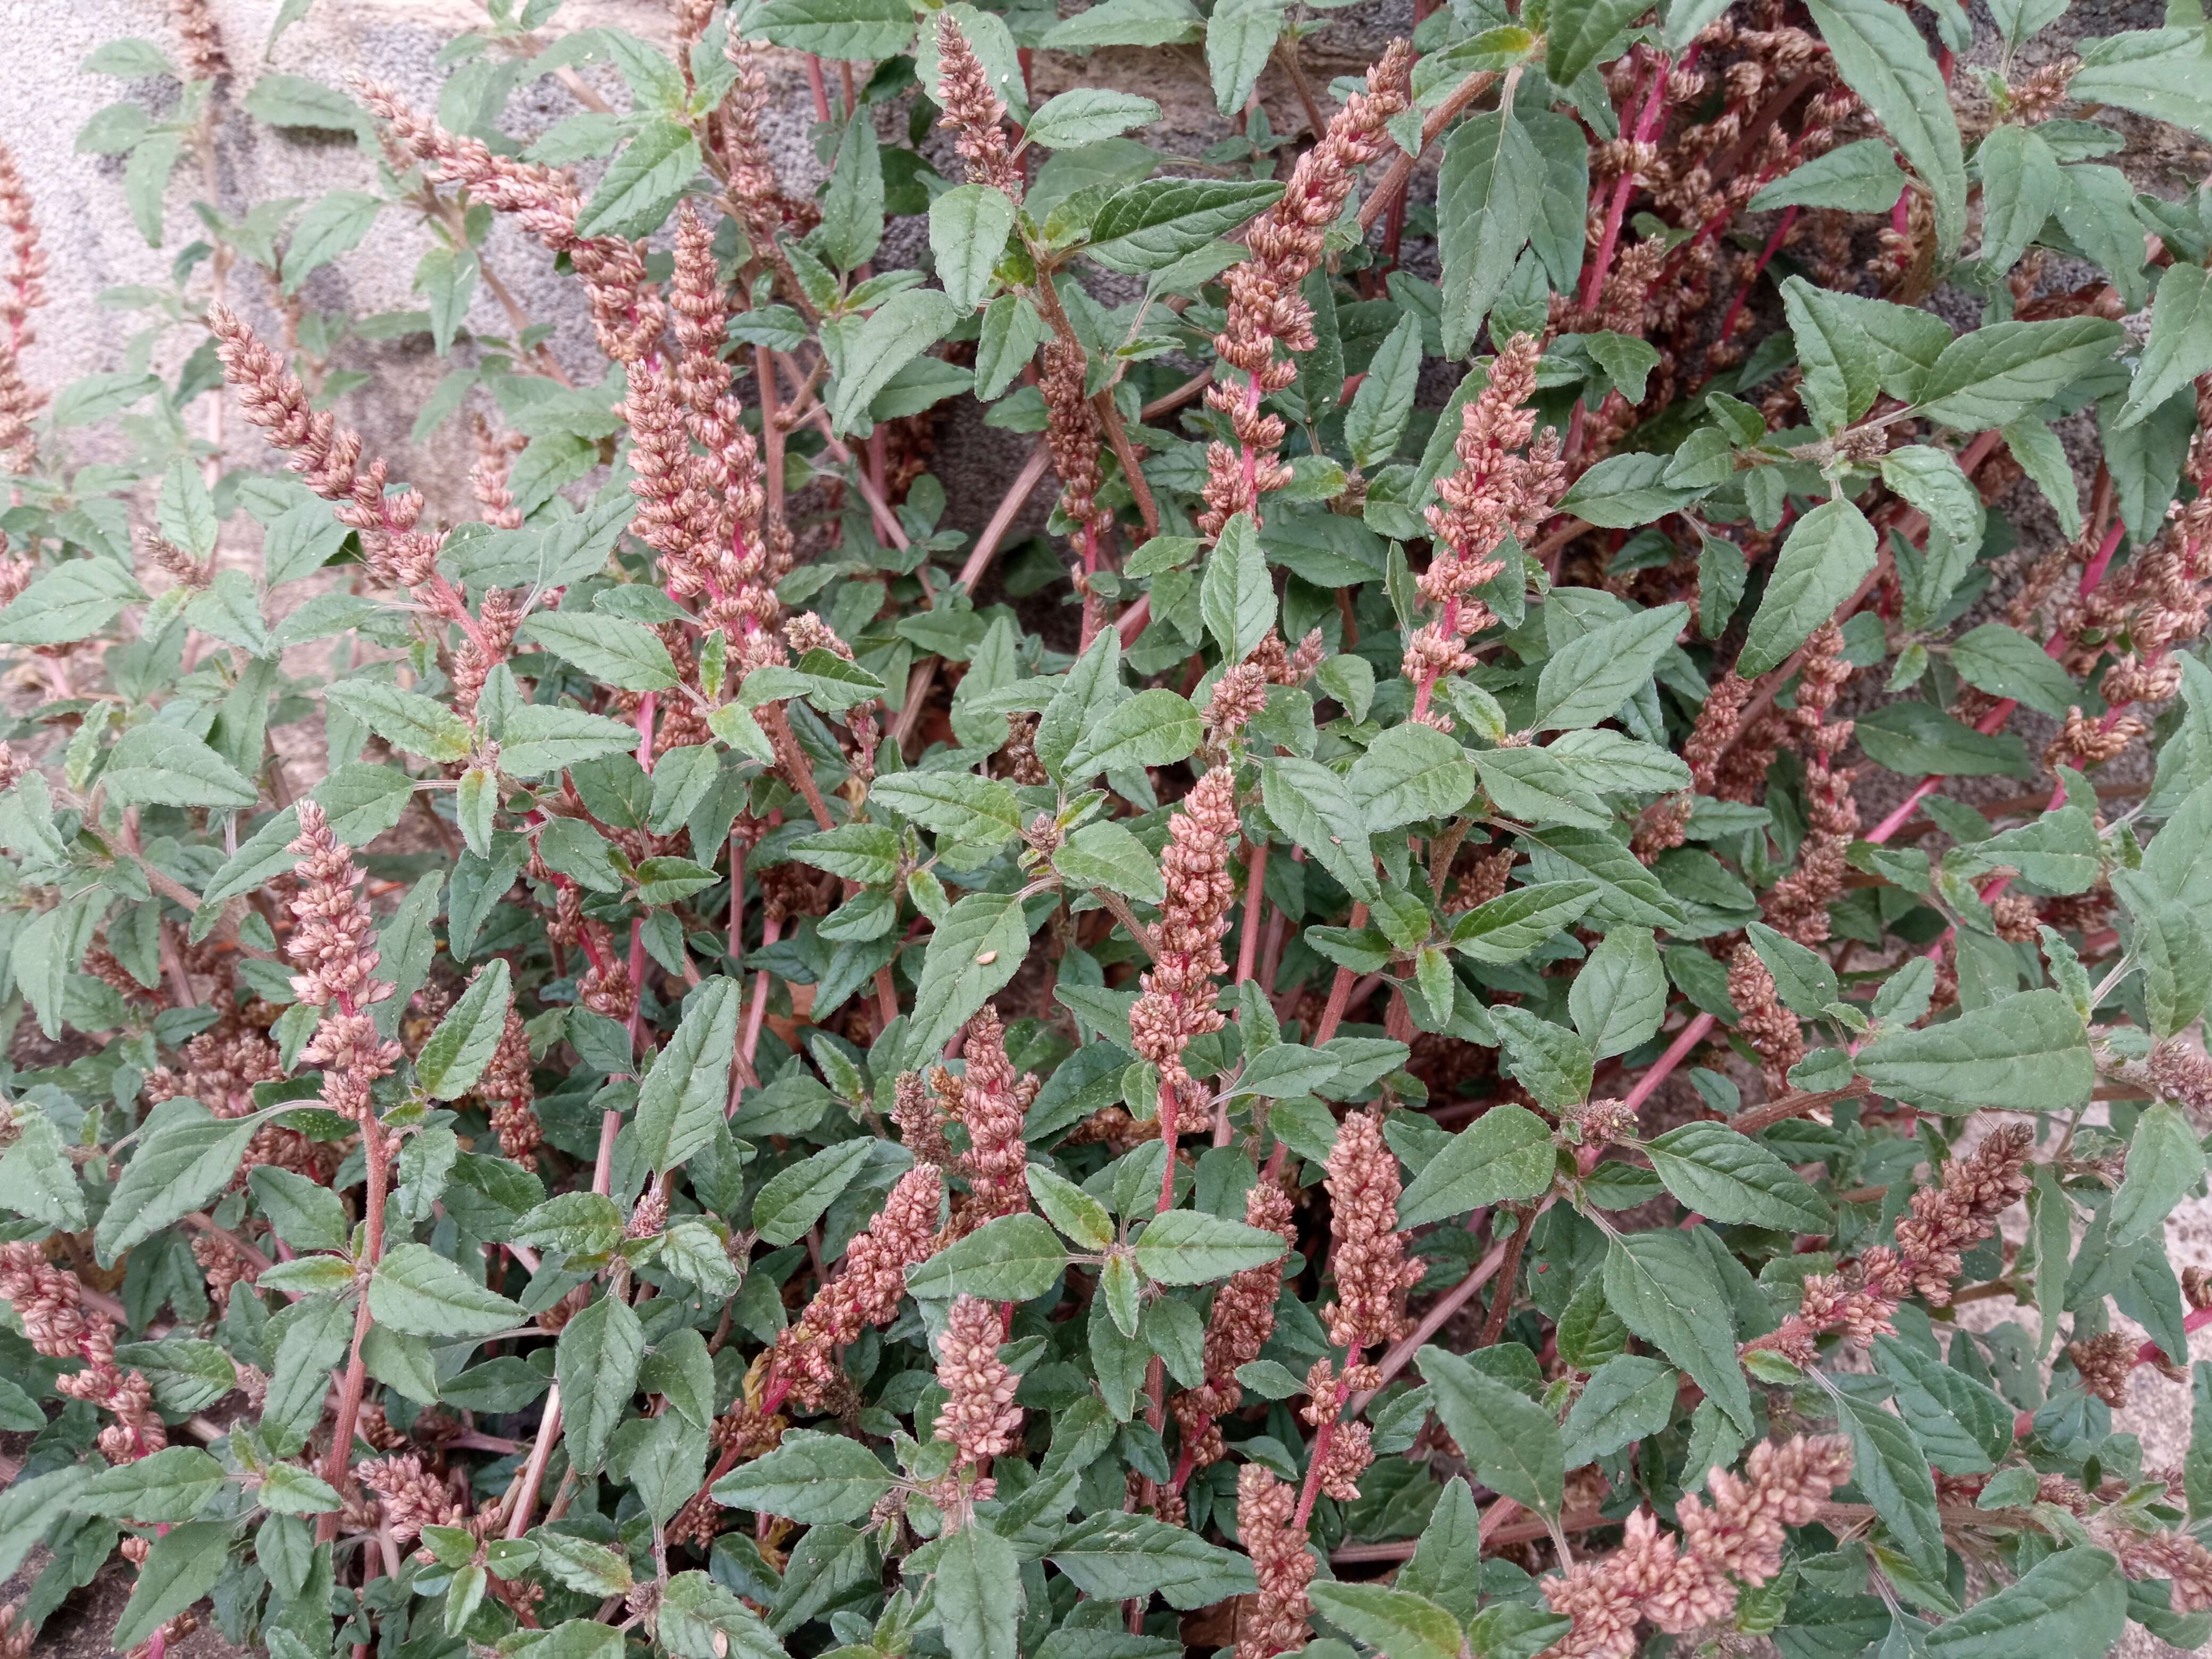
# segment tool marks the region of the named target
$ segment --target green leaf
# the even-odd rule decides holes
[[[1285,0],[1221,0],[1213,9],[1206,27],[1206,57],[1219,114],[1231,115],[1245,106],[1283,30]]]
[[[1874,1401],[1837,1394],[1833,1399],[1840,1422],[1853,1439],[1852,1477],[1905,1556],[1924,1576],[1938,1583],[1943,1582],[1946,1555],[1932,1473],[1920,1448],[1903,1423]]]
[[[908,1289],[916,1297],[943,1300],[963,1293],[996,1301],[1024,1302],[1045,1293],[1066,1266],[1067,1250],[1042,1218],[1026,1213],[999,1218],[907,1271]]]
[[[1564,89],[1577,81],[1585,70],[1615,56],[1629,44],[1622,33],[1640,14],[1630,8],[1629,0],[1567,0],[1552,9],[1545,31],[1545,71],[1555,85]]]
[[[2188,129],[2202,137],[2212,138],[2212,97],[2203,84],[2203,37],[2201,23],[2188,27],[2127,32],[2084,44],[2081,66],[2069,87],[2069,96],[2080,102],[2111,104]],[[2166,15],[2178,23],[2185,21],[2187,14],[2176,10]]]
[[[1876,566],[1878,550],[1876,534],[1859,508],[1846,500],[1831,499],[1811,510],[1790,530],[1751,627],[1735,671],[1747,678],[1767,672],[1793,653],[1819,624],[1832,618]]]
[[[916,991],[903,1052],[919,1062],[935,1055],[958,1029],[1014,976],[1028,951],[1029,929],[1021,902],[1012,895],[975,893],[955,902],[931,936]]]
[[[1954,339],[1936,360],[1919,391],[1917,412],[1942,423],[1974,433],[2002,425],[2031,413],[2113,353],[2125,337],[2118,324],[2094,317],[2075,317],[2045,322],[2000,322]],[[1855,4],[1881,4],[1883,0],[1852,0]]]
[[[1498,1380],[1465,1358],[1431,1344],[1419,1351],[1415,1361],[1433,1390],[1433,1409],[1469,1462],[1477,1480],[1539,1514],[1557,1516],[1563,1503],[1564,1460],[1560,1431],[1551,1413],[1516,1388]]]
[[[914,37],[915,14],[903,0],[769,0],[751,13],[746,33],[761,36],[775,45],[840,61],[878,60],[894,57],[907,50]]]
[[[1750,943],[1775,980],[1780,999],[1791,1011],[1806,1018],[1821,1018],[1828,1006],[1839,1000],[1842,993],[1835,973],[1824,957],[1760,922],[1747,924]]]
[[[1145,181],[1123,187],[1102,204],[1091,222],[1088,255],[1113,270],[1143,275],[1164,269],[1248,222],[1281,197],[1283,185],[1264,182],[1170,179]]]
[[[1929,1659],[2018,1659],[2024,1654],[2093,1659],[2109,1651],[2119,1640],[2126,1624],[2129,1595],[2114,1558],[2101,1550],[2074,1547],[2046,1557],[2017,1580],[1932,1630],[1923,1640]]]
[[[1535,1114],[1513,1103],[1498,1104],[1443,1144],[1403,1191],[1397,1209],[1397,1224],[1402,1230],[1466,1213],[1482,1206],[1537,1198],[1551,1187],[1556,1158],[1549,1129]]]
[[[1012,1545],[981,1523],[969,1523],[948,1536],[929,1555],[934,1601],[950,1650],[969,1659],[1018,1659],[1018,1632],[1025,1604],[1020,1561]]]
[[[9,646],[65,646],[105,629],[126,604],[146,604],[146,592],[125,567],[96,556],[90,560],[71,560],[40,574],[0,614],[0,644]]]
[[[1146,128],[1160,121],[1161,106],[1150,99],[1120,91],[1081,87],[1049,99],[1034,112],[1024,131],[1029,143],[1051,149],[1068,149],[1097,143],[1131,130]]]
[[[132,1247],[210,1203],[236,1176],[257,1125],[252,1119],[216,1120],[196,1104],[173,1109],[140,1145],[115,1186],[94,1235],[95,1253],[102,1264],[113,1262]]]
[[[517,1304],[466,1277],[460,1268],[425,1245],[404,1242],[387,1250],[369,1283],[368,1303],[372,1317],[404,1334],[432,1337],[483,1336],[526,1322],[526,1316]]]
[[[2121,429],[2134,427],[2192,380],[2212,369],[2212,275],[2204,267],[2177,260],[2161,275],[2152,307],[2149,336],[2136,368],[2135,380],[2114,426]]]
[[[702,1571],[678,1572],[666,1582],[659,1612],[659,1638],[678,1659],[784,1659],[785,1650],[762,1620],[735,1594]]]
[[[220,527],[213,500],[197,467],[181,456],[172,463],[163,477],[157,503],[157,520],[163,538],[199,560],[214,551]]]
[[[641,1083],[633,1130],[633,1155],[645,1166],[662,1174],[679,1167],[713,1139],[728,1100],[728,1078],[735,1048],[741,992],[736,981],[719,975],[705,981],[687,998],[678,1029]]]
[[[885,194],[884,171],[872,115],[865,109],[854,112],[841,134],[823,201],[823,217],[815,242],[820,252],[841,271],[853,271],[873,258],[883,237]]]
[[[258,76],[243,99],[246,111],[255,118],[274,126],[356,133],[367,119],[365,112],[341,91],[306,77],[264,72]]]
[[[2029,127],[2008,124],[1996,127],[1978,149],[1976,160],[1983,178],[1984,220],[1979,258],[1986,270],[2008,270],[2017,263],[2059,204],[2065,185],[2057,156],[2041,136]]]
[[[1595,881],[1572,880],[1541,883],[1513,890],[1462,915],[1452,928],[1450,947],[1480,962],[1498,965],[1518,961],[1580,919],[1596,901],[1601,890]]]
[[[1184,1285],[1206,1284],[1280,1260],[1289,1249],[1279,1234],[1198,1211],[1170,1210],[1147,1224],[1134,1249],[1135,1262],[1147,1278],[1158,1284]]]
[[[1422,358],[1419,319],[1408,315],[1402,317],[1376,351],[1345,416],[1345,439],[1355,465],[1365,469],[1380,465],[1394,456],[1409,425]]]
[[[623,1419],[636,1387],[645,1346],[641,1322],[620,1295],[606,1293],[590,1303],[562,1328],[556,1348],[556,1379],[560,1389],[566,1443],[572,1462],[581,1474],[595,1473],[604,1463],[610,1437]]]
[[[2014,1111],[2068,1111],[2087,1101],[2094,1084],[2094,1066],[2081,1017],[2060,992],[2045,988],[2028,991],[1926,1029],[1887,1032],[1860,1051],[1856,1067],[1880,1093],[1936,1112],[1961,1115],[1985,1106]]]
[[[1830,49],[1837,71],[1859,96],[1931,191],[1939,259],[1946,264],[1958,253],[1965,229],[1967,187],[1961,140],[1943,80],[1917,28],[1886,0],[1807,0],[1815,26]]]
[[[1802,1233],[1826,1233],[1835,1224],[1827,1203],[1773,1152],[1718,1122],[1692,1122],[1669,1131],[1645,1145],[1655,1170],[1673,1195],[1687,1208],[1722,1223],[1738,1223]]]
[[[688,125],[668,120],[647,121],[608,167],[598,189],[576,222],[574,235],[641,236],[659,224],[701,169],[702,157],[697,138]],[[775,0],[763,12],[774,9]]]
[[[358,191],[334,191],[312,204],[294,226],[283,262],[283,293],[295,295],[312,272],[358,247],[373,228],[384,202],[375,195]]]
[[[1822,434],[1832,436],[1870,409],[1880,386],[1874,350],[1845,308],[1832,302],[1831,296],[1801,276],[1792,275],[1780,285],[1786,314],[1803,375],[1802,392],[1806,407]]]
[[[1577,1030],[1600,1060],[1632,1049],[1655,1034],[1664,1018],[1668,986],[1650,927],[1625,927],[1607,933],[1569,986],[1569,1009]]]
[[[1449,1611],[1420,1595],[1380,1583],[1322,1582],[1313,1584],[1308,1594],[1316,1609],[1330,1623],[1393,1659],[1458,1659],[1463,1644],[1459,1624]]]
[[[894,295],[867,318],[845,349],[844,360],[824,398],[836,434],[847,433],[893,375],[950,331],[963,313],[954,301],[939,290],[909,289]],[[772,6],[786,0],[769,0]]]
[[[332,684],[323,690],[325,700],[402,750],[443,763],[466,759],[474,744],[467,721],[431,698],[378,680],[356,678]],[[501,766],[514,775],[529,776],[509,765],[503,748]],[[635,744],[635,731],[623,726],[626,743]]]
[[[1727,1314],[1728,1299],[1698,1246],[1682,1232],[1664,1231],[1614,1237],[1609,1243],[1604,1272],[1606,1300],[1633,1334],[1651,1344],[1692,1378],[1739,1427],[1748,1431],[1753,1423],[1750,1394],[1736,1357],[1735,1335]]]
[[[1201,718],[1186,699],[1162,687],[1143,690],[1116,706],[1079,738],[1065,763],[1065,774],[1071,782],[1086,780],[1103,771],[1111,775],[1150,767],[1170,765],[1196,752],[1201,735]]]
[[[834,876],[864,884],[884,885],[896,877],[900,852],[899,831],[887,825],[856,823],[808,836],[791,844],[792,856]]]
[[[1225,662],[1239,663],[1264,639],[1276,622],[1276,599],[1251,514],[1239,512],[1226,522],[1213,550],[1207,555],[1201,580],[1200,606],[1206,629],[1219,647]]]
[[[87,1212],[82,1188],[59,1129],[43,1113],[19,1106],[15,1119],[16,1141],[0,1159],[0,1207],[62,1231],[77,1231],[86,1225]]]
[[[2003,1460],[2013,1443],[2014,1413],[2010,1405],[1982,1383],[1893,1337],[1876,1337],[1871,1350],[1878,1370],[1895,1385],[1899,1413],[1936,1466],[1949,1474],[1962,1476],[1990,1472]]]
[[[782,1170],[764,1184],[754,1201],[754,1224],[761,1237],[775,1247],[788,1244],[803,1236],[834,1200],[850,1184],[869,1157],[873,1143],[864,1136],[829,1146]]]
[[[945,291],[963,312],[972,310],[988,295],[994,267],[1004,251],[1015,219],[1015,204],[1002,191],[988,185],[971,184],[954,187],[931,202],[928,216],[931,246]]]
[[[1196,41],[1203,30],[1203,19],[1189,0],[1104,0],[1056,23],[1047,32],[1041,44],[1050,49],[1082,52],[1101,46],[1154,46]]]
[[[335,1250],[344,1247],[349,1231],[343,1201],[328,1188],[275,1164],[257,1165],[249,1172],[249,1186],[255,1203],[284,1243],[295,1251]]]
[[[896,772],[878,779],[870,786],[870,798],[934,833],[986,848],[995,847],[1018,833],[1022,825],[1021,808],[1011,788],[1004,783],[963,772]]]
[[[174,1527],[154,1539],[147,1556],[139,1566],[132,1594],[111,1636],[112,1644],[117,1652],[127,1652],[147,1640],[157,1628],[191,1606],[212,1589],[227,1565],[230,1523],[224,1522],[194,1522]]]
[[[1559,500],[1559,511],[1620,532],[1651,522],[1698,499],[1702,489],[1679,489],[1667,481],[1675,458],[1632,453],[1628,456],[1608,456],[1581,476]]]
[[[2203,1179],[2206,1157],[2185,1116],[2171,1103],[2160,1101],[2144,1110],[2128,1149],[2124,1176],[2112,1200],[2109,1213],[2110,1243],[2114,1249],[2124,1248],[2162,1234],[2165,1219],[2177,1204]]]
[[[1823,208],[1857,213],[1887,211],[1905,188],[1905,176],[1896,165],[1890,143],[1870,137],[1839,147],[1801,166],[1760,190],[1748,204],[1753,211],[1768,211],[1792,206]]]
[[[1644,685],[1686,623],[1688,606],[1678,603],[1641,611],[1579,635],[1547,659],[1540,675],[1530,725],[1540,731],[1591,726],[1614,715]]]
[[[137,1461],[100,1470],[80,1491],[70,1507],[87,1514],[151,1523],[191,1522],[205,1509],[226,1480],[224,1468],[212,1455],[198,1447],[171,1446]]]
[[[2009,697],[2055,719],[2064,719],[2069,708],[2080,702],[2082,693],[2071,677],[2035,642],[2006,624],[1992,623],[1972,629],[1954,643],[1951,654],[1954,665],[1965,681],[1994,696]]]
[[[325,808],[332,833],[340,840],[359,848],[396,824],[413,795],[414,781],[394,767],[356,763],[342,766],[313,791],[311,798]]]
[[[1529,747],[1475,751],[1472,757],[1483,787],[1500,814],[1533,824],[1553,823],[1595,830],[1611,830],[1613,821],[1592,791],[1583,785],[1571,763],[1547,748]]]
[[[606,1547],[540,1527],[528,1535],[538,1548],[538,1562],[556,1582],[569,1589],[595,1597],[624,1595],[635,1583],[626,1559]],[[794,1430],[794,1436],[806,1432]]]
[[[1680,1377],[1672,1366],[1650,1357],[1624,1355],[1607,1360],[1592,1376],[1569,1413],[1564,1425],[1565,1468],[1575,1469],[1621,1449],[1633,1441],[1658,1434],[1669,1424],[1680,1389]]]
[[[341,1510],[344,1499],[329,1483],[296,1464],[280,1462],[268,1467],[259,1494],[262,1505],[274,1513],[302,1516],[327,1513]]]
[[[650,629],[597,611],[534,611],[526,625],[526,637],[570,662],[594,679],[621,689],[642,691],[672,689],[678,682],[668,649]]]
[[[1165,898],[1165,885],[1157,859],[1136,836],[1119,823],[1103,820],[1079,828],[1054,855],[1054,866],[1064,878],[1079,885],[1102,888],[1157,904]]]
[[[467,1092],[480,1078],[501,1041],[511,1000],[510,975],[506,959],[495,957],[464,993],[427,1040],[417,1060],[417,1080],[433,1099],[452,1100]]]
[[[1028,1188],[1039,1207],[1057,1229],[1084,1249],[1103,1250],[1115,1237],[1112,1218],[1104,1206],[1074,1183],[1042,1164],[1033,1163],[1025,1167]]]
[[[1103,629],[1090,647],[1072,665],[1065,679],[1040,715],[1033,743],[1041,762],[1054,776],[1065,781],[1066,758],[1102,718],[1128,696],[1120,680],[1118,630]]]
[[[1268,818],[1294,844],[1304,848],[1358,902],[1372,903],[1380,896],[1365,811],[1340,775],[1320,763],[1288,756],[1261,761],[1262,799]]]
[[[126,730],[115,746],[101,779],[111,796],[118,802],[229,809],[252,808],[258,798],[257,786],[189,732],[165,724],[149,723]]]
[[[1105,1510],[1078,1522],[1049,1552],[1049,1559],[1086,1595],[1100,1601],[1120,1601],[1159,1594],[1174,1607],[1185,1610],[1212,1605],[1231,1596],[1257,1593],[1250,1558],[1208,1543],[1192,1532],[1145,1516]]]
[[[1985,734],[1918,699],[1907,699],[1873,710],[1854,727],[1868,756],[1882,767],[1908,775],[2036,775],[2024,744],[2011,733]]]
[[[1493,110],[1472,116],[1454,127],[1446,142],[1437,185],[1439,250],[1443,270],[1442,343],[1446,358],[1465,358],[1538,220],[1545,167],[1525,125]]]
[[[1448,817],[1467,803],[1477,781],[1467,752],[1456,741],[1431,726],[1411,722],[1387,730],[1354,763],[1346,785],[1365,814],[1369,830],[1378,833],[1423,820]]]
[[[1500,1038],[1504,1069],[1522,1084],[1540,1105],[1556,1112],[1587,1098],[1593,1079],[1594,1060],[1588,1044],[1576,1033],[1518,1007],[1494,1004],[1488,1012]]]

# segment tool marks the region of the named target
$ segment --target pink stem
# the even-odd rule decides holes
[[[657,709],[657,691],[647,691],[642,695],[635,721],[641,738],[635,757],[641,769],[649,775],[653,769],[654,726]]]
[[[1640,1078],[1623,1103],[1630,1111],[1638,1109],[1657,1087],[1707,1036],[1717,1023],[1711,1013],[1700,1012],[1686,1024],[1659,1060]]]
[[[1598,250],[1585,278],[1580,305],[1585,314],[1595,311],[1616,250],[1626,205],[1635,183],[1635,172],[1632,167],[1616,181]],[[1635,129],[1632,141],[1638,144],[1649,143],[1662,107],[1667,77],[1672,64],[1663,54],[1656,59],[1653,76],[1645,103]]]
[[[1716,337],[1723,343],[1730,339],[1737,317],[1756,287],[1759,276],[1782,245],[1794,226],[1800,210],[1794,205],[1789,209],[1759,257],[1748,278],[1730,305]]]
[[[763,1021],[770,975],[764,967],[756,976],[753,1001],[749,1012],[740,1054],[749,1066],[753,1062]],[[770,916],[763,924],[763,947],[774,944],[780,936],[780,920]]]

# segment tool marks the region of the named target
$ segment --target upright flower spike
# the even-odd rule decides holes
[[[300,1057],[302,1062],[323,1067],[322,1102],[329,1109],[368,1129],[374,1121],[369,1091],[376,1080],[394,1069],[404,1053],[398,1044],[381,1038],[368,1010],[394,994],[395,986],[374,975],[381,957],[372,945],[374,921],[358,889],[365,878],[348,846],[336,838],[320,806],[310,799],[299,804],[300,834],[288,848],[295,857],[299,893],[290,904],[296,921],[287,950],[300,971],[292,982],[302,1003],[328,1008]]]
[[[1098,608],[1091,592],[1091,580],[1099,571],[1101,539],[1112,526],[1112,514],[1097,506],[1096,495],[1104,477],[1099,459],[1101,431],[1097,412],[1085,393],[1088,363],[1083,349],[1068,341],[1054,339],[1044,345],[1040,386],[1046,409],[1046,437],[1054,469],[1063,485],[1059,507],[1078,544],[1082,575],[1078,586],[1084,602],[1081,646],[1086,649],[1099,624]]]
[[[1263,397],[1286,389],[1297,377],[1295,356],[1277,357],[1278,342],[1291,355],[1316,348],[1312,311],[1298,290],[1305,277],[1321,265],[1328,228],[1338,220],[1354,187],[1356,170],[1381,155],[1389,143],[1388,123],[1411,105],[1412,46],[1403,40],[1394,41],[1368,72],[1365,91],[1353,94],[1332,118],[1320,141],[1298,161],[1281,198],[1251,226],[1247,238],[1251,256],[1225,274],[1229,304],[1225,325],[1213,343],[1221,360],[1244,373],[1245,385],[1216,384],[1206,394],[1207,405],[1230,421],[1236,442],[1210,444],[1200,532],[1213,538],[1237,512],[1258,514],[1261,495],[1283,487],[1291,474],[1277,457],[1287,431],[1281,419],[1260,412]]]
[[[1282,1267],[1279,1262],[1237,1272],[1215,1293],[1204,1341],[1205,1380],[1200,1387],[1179,1394],[1171,1404],[1183,1434],[1183,1460],[1189,1467],[1204,1468],[1221,1460],[1226,1449],[1215,1420],[1238,1408],[1243,1391],[1236,1374],[1240,1367],[1256,1359],[1274,1330],[1276,1304],[1281,1291]],[[1263,1178],[1246,1194],[1246,1224],[1277,1233],[1289,1245],[1296,1245],[1292,1206],[1279,1183]]]
[[[1851,1442],[1838,1435],[1762,1443],[1752,1451],[1744,1479],[1717,1469],[1708,1475],[1711,1504],[1689,1493],[1680,1499],[1681,1540],[1661,1530],[1648,1510],[1630,1516],[1623,1547],[1611,1557],[1577,1562],[1560,1576],[1543,1579],[1539,1587],[1551,1611],[1573,1620],[1572,1629],[1539,1659],[1632,1659],[1638,1619],[1649,1619],[1657,1628],[1677,1636],[1716,1626],[1735,1613],[1739,1584],[1757,1587],[1779,1573],[1784,1528],[1811,1523],[1834,1487],[1850,1477]]]
[[[481,141],[453,134],[400,101],[390,88],[365,80],[356,84],[363,102],[437,182],[465,185],[473,198],[501,213],[513,214],[528,234],[554,253],[565,254],[586,287],[599,343],[609,357],[628,364],[648,355],[662,331],[665,310],[646,272],[640,246],[618,237],[580,235],[578,229],[586,203],[572,173],[495,154]]]
[[[1159,1068],[1159,1117],[1169,1145],[1171,1176],[1178,1099],[1196,1087],[1181,1060],[1190,1038],[1220,1030],[1225,1019],[1214,1007],[1214,977],[1228,971],[1219,950],[1236,894],[1228,869],[1230,851],[1238,834],[1233,769],[1223,764],[1207,769],[1169,822],[1170,843],[1161,858],[1166,892],[1157,933],[1158,957],[1152,968],[1141,977],[1142,991],[1129,1016],[1137,1054]]]
[[[1024,1413],[1013,1401],[1019,1381],[999,1356],[1005,1328],[997,1304],[977,1297],[963,1295],[953,1299],[941,1343],[936,1380],[948,1396],[934,1423],[935,1437],[955,1445],[963,1465],[980,1465],[1018,1449]]]
[[[1852,738],[1854,721],[1826,719],[1853,668],[1843,654],[1843,632],[1832,619],[1818,626],[1802,647],[1798,689],[1791,719],[1802,735],[1806,757],[1805,789],[1810,821],[1796,869],[1775,885],[1765,905],[1768,923],[1803,945],[1818,945],[1829,937],[1829,905],[1842,895],[1849,848],[1859,831],[1859,817],[1851,791],[1855,770],[1835,766],[1836,757]]]
[[[1405,1297],[1424,1272],[1421,1262],[1407,1258],[1407,1237],[1397,1230],[1397,1206],[1401,1189],[1396,1158],[1382,1139],[1380,1117],[1370,1110],[1346,1117],[1327,1161],[1325,1185],[1332,1200],[1330,1269],[1337,1296],[1322,1312],[1333,1344],[1351,1349],[1355,1362],[1361,1349],[1395,1341],[1406,1332]]]
[[[364,559],[381,581],[408,588],[444,586],[434,568],[442,537],[417,528],[425,503],[418,490],[387,494],[388,466],[381,458],[361,467],[362,438],[326,411],[314,410],[305,386],[234,313],[218,302],[209,307],[207,324],[216,337],[217,356],[249,421],[266,430],[273,446],[290,453],[289,465],[316,494],[336,504],[337,518],[360,533]]]
[[[1259,1593],[1240,1613],[1237,1644],[1237,1659],[1269,1659],[1306,1645],[1312,1606],[1306,1593],[1316,1567],[1304,1528],[1295,1524],[1296,1492],[1258,1463],[1246,1462],[1238,1468],[1237,1516],[1239,1537],[1252,1560]]]
[[[775,1373],[792,1397],[811,1409],[821,1407],[839,1379],[836,1352],[870,1327],[889,1323],[905,1292],[905,1269],[929,1256],[934,1246],[943,1190],[939,1171],[932,1164],[920,1163],[902,1176],[875,1218],[848,1246],[840,1269],[810,1302],[799,1320],[782,1332],[775,1344]]]
[[[1039,1087],[1036,1078],[1018,1076],[1006,1054],[1003,1027],[995,1007],[988,1004],[969,1024],[963,1049],[966,1070],[957,1079],[939,1069],[937,1088],[968,1133],[969,1146],[957,1166],[970,1185],[968,1197],[960,1208],[960,1228],[967,1231],[998,1217],[1024,1212],[1030,1207],[1025,1174],[1028,1158],[1024,1133],[1025,1109]]]
[[[1436,544],[1429,567],[1418,580],[1419,591],[1437,616],[1415,630],[1404,648],[1402,672],[1414,687],[1413,718],[1449,732],[1452,722],[1430,705],[1436,681],[1474,665],[1465,642],[1497,619],[1474,592],[1506,568],[1502,551],[1509,537],[1526,543],[1552,510],[1566,483],[1557,432],[1549,428],[1531,446],[1537,416],[1523,406],[1534,393],[1540,342],[1525,333],[1510,338],[1492,362],[1487,386],[1465,404],[1455,450],[1460,465],[1437,482],[1438,504],[1425,509]]]
[[[22,372],[21,354],[37,337],[29,326],[29,313],[48,302],[44,280],[48,268],[28,191],[13,152],[0,143],[0,223],[8,233],[9,264],[0,277],[0,324],[5,325],[5,337],[0,339],[0,470],[27,471],[35,458],[36,446],[29,424],[46,403],[46,395],[30,387]]]
[[[956,146],[966,166],[968,181],[997,188],[1018,204],[1024,197],[1022,173],[1013,158],[1002,125],[1007,106],[993,87],[990,77],[951,12],[940,11],[937,17],[936,33],[940,68],[936,95],[945,112],[939,125],[957,132]]]

